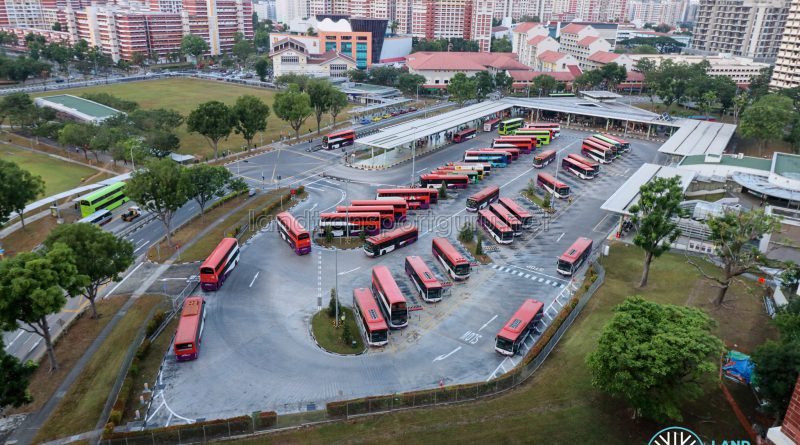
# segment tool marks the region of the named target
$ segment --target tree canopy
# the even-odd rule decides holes
[[[290,84],[288,90],[276,94],[273,105],[273,109],[277,117],[287,122],[295,132],[297,138],[299,138],[299,129],[307,119],[313,112],[309,95],[307,93],[301,92],[298,86],[294,84]]]
[[[220,166],[214,166],[206,164],[199,164],[185,169],[186,181],[186,195],[197,202],[201,212],[201,218],[204,218],[204,210],[209,201],[215,197],[222,197],[225,191],[225,187],[232,178],[232,174],[227,168]]]
[[[447,90],[452,100],[453,100],[459,104],[459,106],[463,105],[465,101],[475,98],[477,89],[476,83],[474,78],[467,77],[465,73],[457,73],[450,79]]]
[[[782,139],[786,128],[794,119],[794,106],[791,99],[782,95],[774,94],[768,94],[758,99],[742,113],[739,128],[743,136],[756,138],[759,142],[759,152],[762,152],[768,142]]]
[[[211,147],[214,151],[214,158],[218,159],[218,144],[220,140],[228,137],[233,130],[234,124],[234,117],[229,107],[220,101],[210,101],[201,104],[190,113],[186,121],[188,130],[203,135]]]
[[[183,167],[170,159],[148,161],[147,168],[135,171],[127,185],[126,192],[130,198],[136,202],[146,210],[152,213],[164,225],[168,243],[172,246],[171,231],[171,223],[175,212],[188,201],[186,180],[183,174]]]
[[[250,95],[243,95],[238,98],[231,110],[233,116],[235,132],[242,135],[246,142],[248,149],[253,145],[253,140],[256,133],[265,131],[267,126],[267,119],[270,114],[270,110],[267,104],[263,102],[260,98]]]
[[[27,204],[31,202],[44,192],[44,181],[38,176],[34,175],[27,170],[20,168],[16,163],[5,161],[0,159],[0,223],[5,223],[13,212],[16,212],[20,217],[21,222],[24,228],[24,221],[23,210]]]
[[[180,49],[181,53],[199,58],[210,50],[208,43],[200,36],[192,34],[187,34],[182,37]]]

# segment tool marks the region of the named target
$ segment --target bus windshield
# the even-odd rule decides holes
[[[376,343],[381,342],[387,341],[388,339],[388,334],[387,330],[377,330],[372,332],[371,337],[372,341]]]
[[[498,336],[496,340],[496,347],[504,350],[511,351],[513,350],[513,342],[503,337]]]
[[[557,269],[568,271],[571,271],[572,267],[572,263],[571,262],[560,259],[559,259],[557,263]]]
[[[469,273],[470,271],[470,266],[467,262],[467,264],[464,264],[456,265],[455,270],[455,274],[458,275],[464,275]]]
[[[193,345],[192,343],[180,343],[182,344],[178,344],[174,347],[179,350],[188,350],[192,349]]]

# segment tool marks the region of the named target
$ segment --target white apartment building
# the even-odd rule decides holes
[[[630,0],[628,7],[628,19],[636,25],[640,27],[647,23],[660,24],[666,24],[671,26],[675,26],[682,21],[685,11],[688,7],[688,0]]]
[[[537,67],[537,59],[539,55],[546,51],[558,52],[560,45],[558,41],[547,35],[536,35],[522,45],[518,54],[519,61],[524,64],[533,67]]]
[[[800,0],[793,0],[790,7],[776,61],[771,82],[771,87],[776,88],[791,88],[800,86]]]
[[[43,8],[40,0],[3,0],[0,4],[0,26],[11,26],[23,28],[48,28],[53,23],[45,24]]]
[[[524,22],[516,25],[511,31],[512,52],[519,54],[524,51],[524,47],[527,41],[536,36],[549,36],[549,28],[544,24],[540,23]]]
[[[770,65],[766,63],[756,62],[752,59],[733,56],[724,56],[720,55],[714,56],[665,54],[666,55],[641,55],[629,54],[628,57],[632,60],[634,64],[639,60],[645,58],[652,60],[658,65],[664,60],[670,59],[675,63],[695,64],[705,60],[711,64],[707,74],[713,77],[724,76],[729,77],[736,83],[741,86],[745,86],[749,84],[751,77],[758,74],[762,69]]]
[[[308,3],[306,0],[275,0],[276,21],[283,23],[288,23],[291,21],[299,19],[307,18],[309,14]]]
[[[572,55],[578,62],[581,69],[587,69],[589,56],[599,51],[611,51],[612,47],[610,43],[605,39],[601,38],[599,32],[589,25],[569,24],[561,30],[560,52]]]

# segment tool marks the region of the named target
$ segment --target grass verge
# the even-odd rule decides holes
[[[464,246],[475,258],[479,262],[483,264],[488,264],[492,262],[492,259],[488,255],[484,254],[479,254],[481,255],[476,254],[477,243],[473,239],[473,241],[461,242]],[[481,242],[485,246],[486,243],[485,239]],[[482,230],[481,228],[476,230]]]
[[[329,317],[326,309],[321,310],[312,317],[312,331],[319,346],[328,351],[340,354],[357,354],[364,351],[364,344],[359,332],[352,310],[340,305],[339,314],[345,317],[344,325],[338,327],[334,327],[334,319]],[[355,343],[355,348],[350,344],[346,344],[342,339],[342,333],[346,324]]]
[[[55,218],[50,216],[46,216],[38,220],[26,223],[25,228],[20,228],[11,233],[6,237],[2,239],[2,244],[8,256],[13,256],[20,252],[27,252],[32,250],[43,242],[54,228],[58,225]],[[80,212],[71,208],[63,210],[61,214],[65,224],[72,223],[80,219]]]
[[[527,190],[523,190],[522,194],[545,211],[545,212],[554,213],[550,205],[550,197],[548,196],[542,197],[535,193],[531,193]]]
[[[114,328],[87,364],[83,372],[70,388],[64,398],[36,435],[34,444],[95,429],[107,398],[122,365],[129,348],[138,330],[146,320],[152,308],[164,300],[162,296],[146,295],[138,298]]]
[[[725,306],[717,309],[710,300],[709,286],[691,265],[687,264],[683,255],[668,253],[653,262],[647,289],[636,289],[642,265],[642,251],[635,247],[616,244],[611,248],[611,255],[603,260],[607,273],[605,282],[537,373],[519,388],[501,396],[472,403],[440,408],[415,410],[362,418],[235,442],[242,445],[272,443],[320,444],[337,442],[372,443],[400,442],[406,444],[525,443],[532,433],[550,443],[647,443],[654,433],[666,426],[645,420],[631,421],[631,412],[625,404],[593,388],[585,362],[586,355],[595,348],[598,337],[611,316],[613,308],[627,296],[639,294],[648,300],[703,308],[720,323],[714,332],[729,345],[735,344],[747,352],[767,338],[775,337],[775,332],[761,306],[757,285],[739,282],[732,288]],[[716,383],[705,385],[705,395],[684,407],[684,421],[676,423],[698,432],[707,443],[709,439],[744,438],[744,433]]]
[[[333,237],[330,242],[323,237],[315,238],[315,242],[321,246],[328,248],[332,248],[333,247],[344,250],[361,248],[364,244],[364,240],[357,236],[345,237]]]

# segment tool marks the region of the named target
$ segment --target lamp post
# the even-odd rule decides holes
[[[132,165],[132,170],[135,171],[135,166],[133,152],[133,147],[131,144],[130,148],[130,152]]]

